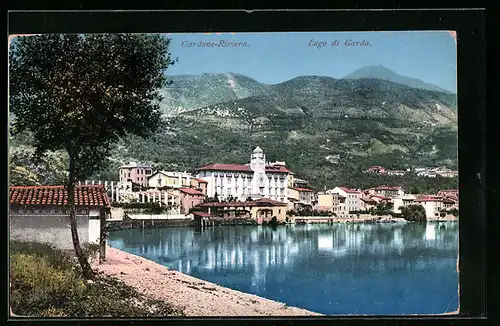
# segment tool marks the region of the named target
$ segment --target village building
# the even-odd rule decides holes
[[[347,213],[354,211],[359,211],[363,209],[363,205],[361,199],[363,195],[362,191],[352,189],[345,187],[335,187],[335,188],[327,191],[327,193],[338,194],[345,198],[345,205]]]
[[[132,182],[140,185],[146,187],[148,186],[148,178],[152,175],[153,171],[153,167],[151,165],[138,163],[134,162],[129,162],[128,164],[124,165],[119,168],[119,179],[121,183]]]
[[[377,203],[378,202],[373,199],[369,197],[362,197],[361,199],[362,209],[364,210],[368,210],[376,208]]]
[[[398,187],[388,186],[383,185],[373,188],[375,196],[376,195],[382,195],[382,196],[394,198],[395,197],[400,197],[404,195],[404,190],[400,187]]]
[[[71,234],[67,191],[64,186],[10,186],[9,210],[10,230],[10,239],[21,241],[32,241],[49,243],[61,249],[73,250],[73,243]],[[105,220],[109,218],[111,206],[104,185],[81,185],[75,187],[74,197],[79,240],[82,245],[87,243],[98,244],[105,225]]]
[[[405,170],[387,170],[384,172],[388,175],[393,176],[403,176],[407,173],[406,172]]]
[[[193,177],[189,174],[185,172],[161,171],[157,171],[148,177],[148,186],[155,188],[168,187],[172,188],[189,187],[191,186],[191,180]]]
[[[296,188],[292,187],[287,189],[287,197],[289,204],[289,208],[292,209],[308,208],[312,209],[313,205],[314,198],[314,194],[313,190],[306,188]]]
[[[196,206],[197,210],[193,212],[193,215],[203,218],[209,217],[216,218],[250,218],[255,220],[260,224],[264,221],[276,217],[277,221],[282,222],[286,221],[287,204],[283,202],[263,198],[257,200],[238,202],[210,202],[202,203]]]
[[[250,197],[252,199],[267,198],[283,202],[287,202],[287,188],[291,178],[290,177],[291,171],[282,165],[276,164],[266,164],[265,156],[261,148],[257,147],[252,152],[249,164],[212,164],[196,169],[196,178],[207,181],[207,197],[214,197],[216,193],[219,200],[224,200],[228,198],[235,198],[238,200],[243,201]]]
[[[200,190],[192,188],[179,188],[180,204],[180,214],[189,214],[191,209],[199,204],[203,203],[204,197],[204,193]]]
[[[373,200],[378,204],[379,203],[386,204],[394,202],[392,201],[394,200],[390,197],[389,197],[382,195],[370,195],[369,198]]]
[[[381,166],[373,166],[369,168],[364,172],[373,173],[381,174],[385,173],[385,168]]]
[[[394,198],[393,199],[393,212],[396,213],[401,213],[401,208],[409,205],[413,204],[416,197],[410,194],[409,194]]]
[[[316,195],[318,199],[316,210],[323,210],[330,211],[334,213],[339,217],[343,217],[343,216],[348,214],[345,202],[347,198],[337,193],[329,193],[321,192]]]
[[[308,181],[302,179],[296,178],[294,178],[293,182],[293,186],[291,187],[302,188],[307,188],[308,186]]]
[[[459,190],[457,189],[443,189],[438,191],[437,196],[448,197],[454,197],[458,198],[459,192]]]
[[[443,198],[439,196],[427,195],[417,197],[414,201],[415,203],[423,206],[425,210],[427,219],[438,219],[440,215],[441,210],[444,209]]]

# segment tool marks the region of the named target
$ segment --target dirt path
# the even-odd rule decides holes
[[[285,304],[227,288],[189,276],[138,256],[133,255],[114,248],[107,247],[106,254],[106,261],[99,265],[94,262],[93,267],[107,275],[112,276],[136,288],[141,292],[156,299],[164,300],[183,310],[186,316],[300,316],[322,315],[304,309],[286,306]]]

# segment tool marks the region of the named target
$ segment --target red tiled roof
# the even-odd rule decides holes
[[[361,200],[367,203],[376,202],[376,201],[370,198],[361,198]]]
[[[291,171],[284,166],[280,165],[275,165],[273,166],[266,166],[265,170],[266,170],[267,173],[290,173]]]
[[[202,217],[209,217],[213,215],[205,212],[193,212],[193,215],[196,215]]]
[[[372,195],[369,197],[373,198],[373,197],[385,200],[391,199],[392,198],[381,195]]]
[[[290,188],[298,191],[307,192],[313,192],[313,190],[306,188]]]
[[[201,171],[205,170],[212,171],[226,171],[247,172],[252,172],[251,168],[250,167],[246,165],[234,164],[223,164],[215,163],[217,164],[213,164],[202,167],[197,169],[197,171]]]
[[[10,186],[10,205],[53,205],[60,206],[68,204],[67,192],[64,188],[64,186]],[[75,200],[75,206],[100,207],[110,207],[110,203],[107,194],[103,185],[82,185],[80,186],[75,186],[75,192],[74,196]]]
[[[247,165],[237,164],[225,164],[218,163],[214,164],[208,165],[197,169],[197,171],[226,171],[243,172],[247,172],[252,173],[251,167]],[[281,166],[266,166],[265,170],[268,173],[289,173],[292,172],[285,167]]]
[[[196,189],[190,188],[180,188],[179,190],[184,193],[192,195],[203,195],[203,192]]]
[[[198,178],[194,178],[194,180],[195,180],[199,183],[208,183],[208,181]]]
[[[347,193],[355,193],[360,194],[361,192],[356,190],[345,187],[339,187],[339,189],[340,189]]]
[[[443,198],[441,196],[427,195],[422,195],[424,196],[420,196],[415,199],[416,202],[430,202],[434,201],[435,202],[439,202],[443,201]]]
[[[264,206],[287,206],[287,203],[271,200],[272,199],[262,198],[264,199],[253,200],[255,201],[235,202],[212,202],[202,203],[196,206],[199,207],[241,207]]]

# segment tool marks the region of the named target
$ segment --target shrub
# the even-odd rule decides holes
[[[82,247],[83,253],[84,251],[84,256],[91,260],[94,260],[97,256],[99,252],[100,248],[99,244],[89,243],[85,243]]]
[[[10,262],[10,272],[11,288],[10,302],[13,312],[18,315],[27,316],[50,317],[138,317],[182,315],[182,311],[176,309],[167,303],[149,298],[139,292],[135,289],[114,278],[100,275],[92,283],[87,283],[84,279],[70,256],[47,245],[31,243],[31,244],[16,243],[11,245]],[[89,247],[87,252],[91,252],[93,248]]]
[[[11,255],[10,259],[11,267],[11,303],[14,313],[21,315],[27,315],[42,316],[47,313],[50,309],[64,309],[66,301],[79,300],[83,298],[85,290],[85,282],[71,269],[58,269],[51,265],[45,258],[34,255],[16,253]]]
[[[47,243],[32,242],[10,241],[9,244],[9,249],[11,253],[27,254],[32,255],[39,257],[43,257],[53,267],[61,269],[65,269],[72,268],[73,264],[70,259],[71,256],[68,251],[61,250],[56,248],[51,244]]]
[[[401,215],[405,220],[417,222],[425,222],[426,220],[426,215],[425,208],[421,205],[415,204],[413,205],[409,205],[401,208]]]

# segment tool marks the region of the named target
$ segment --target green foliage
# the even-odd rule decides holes
[[[10,157],[9,172],[10,184],[15,185],[38,185],[43,184],[47,185],[64,184],[68,176],[68,159],[67,154],[62,151],[48,151],[39,158],[35,157],[35,148],[28,145],[21,145],[9,148],[9,159]]]
[[[285,161],[298,177],[308,180],[315,191],[342,185],[355,188],[365,188],[383,184],[402,185],[406,190],[417,187],[421,193],[434,192],[443,188],[456,187],[459,178],[425,178],[410,174],[402,177],[364,174],[360,172],[372,165],[382,165],[388,168],[397,169],[420,166],[427,167],[443,165],[453,168],[457,168],[456,95],[416,89],[385,81],[369,80],[336,80],[328,77],[304,76],[276,85],[265,85],[238,74],[205,74],[198,76],[175,76],[173,86],[160,90],[170,100],[162,108],[165,113],[171,113],[172,108],[181,106],[187,112],[166,118],[158,131],[149,140],[130,134],[112,148],[108,165],[93,177],[97,179],[117,180],[118,167],[125,161],[148,162],[162,169],[194,172],[197,167],[213,163],[247,163],[252,149],[256,144],[263,148],[269,161]],[[227,78],[234,79],[241,98],[228,88]],[[325,158],[331,155],[340,155],[338,163],[333,163]],[[430,122],[448,119],[450,123],[433,126]],[[231,116],[219,116],[218,109],[227,109]],[[442,106],[443,110],[435,111],[436,102]]]
[[[401,216],[406,220],[416,222],[425,222],[426,220],[426,215],[425,208],[421,205],[417,204],[413,204],[415,205],[410,205],[402,207],[401,208]]]
[[[445,210],[442,212],[453,215],[454,217],[458,217],[459,215],[459,210],[455,208],[451,209]]]
[[[28,255],[34,256],[42,258],[48,262],[52,267],[64,269],[70,269],[73,265],[69,258],[71,257],[69,253],[65,251],[57,249],[51,244],[47,243],[34,242],[12,241],[12,239],[9,243],[9,250],[11,254],[15,253],[19,254]]]
[[[144,214],[163,214],[169,211],[173,207],[165,205],[161,205],[157,202],[141,203],[142,202],[119,203],[116,202],[111,205],[114,207],[119,207],[124,209],[128,212],[136,212]]]
[[[167,49],[169,40],[156,34],[98,34],[84,35],[74,34],[62,35],[44,34],[35,36],[16,38],[9,52],[10,106],[15,117],[12,130],[17,134],[28,130],[32,133],[37,157],[48,150],[66,150],[69,156],[74,162],[74,171],[70,171],[75,179],[84,179],[101,166],[108,156],[111,144],[130,133],[146,137],[160,125],[159,102],[161,98],[158,90],[165,84],[164,70],[172,63]]]
[[[14,313],[23,316],[52,317],[137,317],[182,315],[181,311],[175,309],[167,303],[152,299],[145,296],[118,280],[111,277],[101,276],[91,283],[86,282],[74,265],[70,257],[57,250],[46,245],[30,243],[30,244],[17,243],[10,246],[10,280],[11,284],[10,301]],[[58,259],[65,256],[63,260]]]

